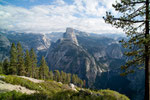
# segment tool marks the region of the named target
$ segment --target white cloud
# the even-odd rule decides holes
[[[113,0],[107,0],[107,2],[104,0],[74,0],[74,3],[69,5],[62,0],[57,0],[51,5],[40,5],[34,6],[29,9],[14,6],[10,5],[6,6],[0,5],[0,28],[18,31],[25,32],[42,33],[46,33],[56,31],[65,31],[66,27],[72,27],[83,31],[95,33],[121,33],[122,31],[118,29],[113,28],[111,25],[105,24],[104,20],[102,18],[107,10],[111,10],[111,7],[109,6],[111,1],[111,4]]]

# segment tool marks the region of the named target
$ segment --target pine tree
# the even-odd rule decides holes
[[[58,82],[62,81],[61,80],[60,72],[57,70],[55,70],[54,73],[54,80],[56,80]]]
[[[18,75],[22,76],[25,75],[25,71],[24,62],[24,55],[22,47],[20,43],[21,42],[18,42],[17,47],[17,60],[18,62],[17,63]]]
[[[52,80],[53,80],[53,78],[54,76],[52,71],[50,71],[49,74],[49,79]]]
[[[31,74],[33,78],[35,78],[36,74],[35,70],[37,66],[37,57],[35,53],[33,47],[30,51],[31,64]]]
[[[17,73],[17,52],[16,47],[14,43],[12,43],[10,53],[10,63],[9,74],[13,74],[16,75]]]
[[[60,75],[61,73],[61,79],[59,80],[63,83],[66,83],[66,73],[62,71],[61,71]]]
[[[39,77],[42,79],[47,79],[48,77],[49,68],[48,67],[45,60],[44,56],[42,56],[42,58],[39,70]]]
[[[68,85],[71,81],[71,75],[72,74],[68,73],[66,79],[66,83],[68,83]]]
[[[31,77],[32,75],[32,64],[29,52],[30,51],[26,50],[25,59],[25,66],[26,76]]]
[[[3,62],[3,68],[4,72],[6,75],[9,74],[9,69],[10,65],[8,59],[5,59]]]
[[[144,65],[145,71],[145,100],[150,100],[150,96],[149,98],[150,92],[150,83],[149,85],[150,79],[150,44],[149,25],[149,4],[150,0],[121,0],[120,2],[116,2],[113,6],[118,13],[119,17],[118,18],[112,15],[111,12],[106,12],[106,17],[104,17],[104,19],[107,23],[111,24],[117,28],[122,28],[125,32],[129,38],[130,39],[126,41],[122,40],[121,42],[122,42],[124,47],[129,49],[129,51],[124,54],[129,57],[130,57],[128,61],[125,65],[121,67],[124,71],[124,75],[134,72],[134,69],[130,69],[134,67],[134,66],[139,67],[140,67]]]

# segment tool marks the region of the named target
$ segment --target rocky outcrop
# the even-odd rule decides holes
[[[73,43],[78,46],[79,45],[75,34],[74,31],[75,30],[71,28],[67,28],[65,34],[64,32],[63,38],[65,41],[69,41]]]

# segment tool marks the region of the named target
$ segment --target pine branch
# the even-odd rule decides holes
[[[145,20],[135,20],[137,21],[125,19],[117,18],[113,18],[113,20],[117,20],[127,22],[138,23],[145,22]]]
[[[137,4],[146,3],[146,1],[141,1],[137,2],[130,2],[130,4]]]
[[[125,0],[122,2],[126,5],[129,5],[140,4],[146,3],[146,1],[141,1],[133,2],[129,2]]]
[[[144,5],[140,7],[135,11],[128,16],[129,18],[133,18],[141,14],[137,13],[139,14],[136,14],[137,12],[143,10],[141,9],[145,8],[145,5]]]

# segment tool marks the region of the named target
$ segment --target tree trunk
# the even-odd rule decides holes
[[[150,76],[149,61],[150,61],[148,51],[149,53],[148,43],[146,43],[145,46],[145,100],[150,100],[150,95],[149,97],[150,93],[149,91],[150,89]],[[145,26],[146,30],[145,35],[145,39],[148,39],[149,31],[149,0],[146,0],[146,21]]]

